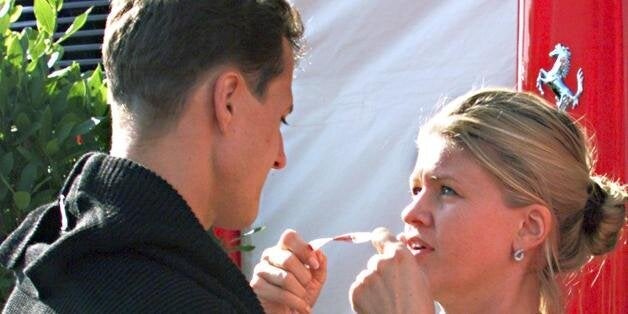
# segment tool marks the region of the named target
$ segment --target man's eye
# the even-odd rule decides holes
[[[450,196],[454,196],[458,195],[456,191],[451,188],[447,186],[442,186],[441,189],[441,195]]]
[[[420,187],[416,186],[418,187],[413,187],[411,191],[412,195],[417,195],[422,191],[422,187]]]
[[[281,123],[285,125],[289,125],[287,121],[286,122],[286,117],[281,117]]]

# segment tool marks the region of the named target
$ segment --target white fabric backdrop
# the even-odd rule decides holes
[[[297,70],[294,85],[295,109],[283,131],[288,163],[287,169],[271,172],[262,196],[261,210],[255,226],[265,225],[267,229],[251,237],[257,250],[244,256],[243,268],[248,277],[264,248],[272,246],[286,227],[296,229],[306,240],[353,231],[368,231],[378,226],[385,226],[397,232],[403,230],[399,214],[409,200],[408,178],[416,155],[414,140],[419,126],[435,109],[435,105],[444,97],[455,97],[473,88],[491,85],[515,87],[517,1],[490,0],[484,1],[348,0],[332,1],[294,0],[304,20],[309,51]],[[329,259],[329,273],[327,283],[315,308],[315,313],[351,313],[347,291],[355,277],[364,267],[373,250],[369,245],[354,245],[333,243],[323,248]]]

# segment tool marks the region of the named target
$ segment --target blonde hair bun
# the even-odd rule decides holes
[[[628,200],[628,193],[626,185],[622,185],[603,176],[593,176],[591,179],[591,189],[584,211],[584,217],[582,223],[582,230],[586,246],[592,255],[602,255],[612,250],[615,246],[619,238],[619,235],[626,222],[625,208],[625,204]]]

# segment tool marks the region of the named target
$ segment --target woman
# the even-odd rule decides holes
[[[498,89],[486,89],[458,98],[446,106],[420,130],[417,142],[420,151],[410,181],[412,201],[401,213],[406,228],[397,240],[384,232],[378,231],[380,239],[375,243],[379,253],[371,258],[350,289],[350,298],[354,311],[361,313],[433,313],[432,300],[437,300],[448,313],[560,313],[564,310],[555,276],[580,269],[593,256],[607,253],[614,248],[626,219],[625,204],[628,199],[627,187],[592,173],[593,160],[592,151],[580,127],[566,114],[551,107],[542,99],[531,94]],[[251,283],[267,311],[307,311],[313,305],[325,279],[326,268],[324,254],[310,250],[294,231],[287,231],[276,246],[267,250],[256,268]]]

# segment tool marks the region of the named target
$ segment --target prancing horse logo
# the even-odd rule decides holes
[[[577,90],[575,94],[566,86],[563,80],[568,74],[570,67],[570,63],[571,53],[569,48],[558,43],[555,47],[549,54],[550,57],[554,57],[556,60],[550,71],[545,71],[544,69],[540,69],[538,77],[537,76],[536,86],[542,96],[544,93],[542,84],[548,84],[553,91],[556,99],[556,104],[559,109],[565,111],[570,104],[572,109],[578,105],[579,99],[583,92],[583,80],[584,76],[582,68],[579,69],[577,73]]]

